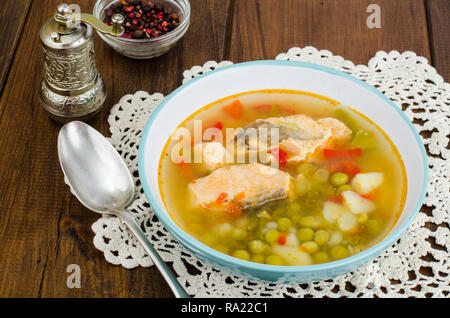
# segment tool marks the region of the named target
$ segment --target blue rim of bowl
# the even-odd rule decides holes
[[[418,133],[406,115],[386,96],[372,86],[348,74],[320,65],[303,62],[293,61],[263,60],[240,63],[226,66],[204,74],[193,79],[179,87],[166,97],[153,112],[146,125],[140,141],[140,145],[145,145],[151,127],[158,114],[169,101],[181,91],[195,82],[218,72],[225,71],[232,68],[237,68],[258,65],[267,65],[290,66],[309,68],[340,76],[350,80],[369,90],[382,98],[392,107],[397,111],[413,132],[420,147],[425,170],[423,187],[420,196],[412,213],[398,229],[390,233],[381,241],[368,249],[344,259],[321,264],[298,266],[283,266],[263,264],[242,260],[219,252],[205,245],[191,236],[176,225],[170,217],[158,203],[155,197],[151,191],[145,176],[145,168],[144,147],[139,147],[138,158],[138,170],[141,182],[146,196],[155,212],[156,216],[171,233],[185,245],[225,264],[232,267],[239,266],[251,270],[269,272],[281,274],[293,274],[323,271],[340,268],[355,264],[362,260],[368,261],[380,254],[395,242],[408,227],[412,222],[418,213],[422,205],[426,194],[428,183],[428,160],[422,140]]]

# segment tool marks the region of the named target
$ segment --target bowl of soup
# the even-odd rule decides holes
[[[394,243],[407,228],[418,213],[425,195],[428,177],[426,155],[422,141],[409,120],[395,104],[373,87],[347,74],[315,64],[285,61],[256,61],[232,65],[210,72],[188,82],[166,97],[149,119],[142,136],[139,149],[139,175],[146,195],[157,217],[177,240],[198,258],[234,275],[280,283],[308,282],[328,279],[354,270],[379,255]]]

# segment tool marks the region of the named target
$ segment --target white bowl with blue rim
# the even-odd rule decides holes
[[[398,106],[372,86],[354,77],[330,68],[309,63],[271,60],[250,62],[232,65],[209,72],[186,83],[167,96],[154,112],[146,125],[140,142],[138,163],[139,167],[139,174],[145,194],[158,218],[169,232],[188,250],[200,259],[209,263],[216,267],[235,275],[281,283],[293,283],[325,280],[354,270],[379,255],[393,244],[409,226],[418,213],[425,195],[428,181],[428,163],[422,140],[409,120]],[[190,115],[204,106],[224,97],[240,93],[264,89],[287,89],[304,91],[328,97],[352,108],[370,118],[388,135],[399,151],[405,165],[407,178],[407,193],[405,205],[397,222],[385,238],[377,244],[362,252],[344,259],[322,264],[306,266],[276,266],[245,261],[221,253],[205,245],[191,236],[179,227],[170,216],[163,203],[158,182],[158,170],[161,153],[172,132]]]

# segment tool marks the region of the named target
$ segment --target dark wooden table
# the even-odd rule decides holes
[[[59,166],[56,149],[56,140],[60,125],[50,119],[39,103],[38,91],[43,75],[43,58],[38,32],[45,20],[53,15],[60,0],[3,0],[0,15],[0,203],[0,297],[172,297],[156,268],[140,268],[129,270],[107,263],[102,253],[93,246],[90,225],[99,217],[82,206],[69,192]],[[95,44],[97,65],[108,87],[108,97],[102,112],[90,123],[104,134],[108,134],[107,118],[111,107],[125,94],[141,90],[168,94],[181,84],[183,70],[210,60],[229,60],[237,62],[259,59],[270,59],[294,46],[311,46],[329,50],[358,64],[365,64],[379,50],[413,51],[429,60],[446,80],[450,80],[450,0],[191,0],[192,11],[190,28],[184,38],[167,54],[157,59],[142,61],[128,59],[116,53],[95,35]],[[381,28],[368,29],[366,7],[373,2],[381,6]],[[79,264],[81,269],[81,288],[69,289],[66,285],[68,264]],[[92,11],[95,0],[73,0],[86,12]]]

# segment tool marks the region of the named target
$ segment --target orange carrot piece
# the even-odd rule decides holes
[[[286,113],[290,115],[294,115],[298,112],[296,110],[290,107],[282,106],[281,105],[277,105],[278,110],[283,113]]]
[[[229,114],[229,115],[235,119],[237,119],[241,118],[243,110],[243,106],[241,102],[239,100],[235,100],[230,104],[226,106],[222,107],[222,110]]]
[[[225,201],[228,196],[229,195],[225,192],[221,192],[216,201],[217,204],[221,204]]]
[[[239,193],[235,196],[234,200],[238,202],[242,201],[245,197],[246,196],[245,192],[241,192]]]
[[[347,174],[352,178],[357,174],[360,172],[360,168],[355,164],[351,162],[347,161],[345,161],[341,163],[341,165],[345,173]]]
[[[272,110],[272,105],[268,104],[263,104],[261,105],[253,106],[252,108],[257,111],[264,112],[268,112]]]
[[[338,196],[332,196],[334,197],[330,197],[326,198],[326,201],[330,201],[336,203],[342,203],[342,197]]]
[[[190,164],[186,163],[183,161],[182,161],[178,163],[177,164],[180,169],[182,174],[185,178],[190,180],[193,179],[194,179],[195,175],[193,170]]]
[[[281,169],[284,169],[287,163],[287,159],[288,155],[287,152],[286,152],[281,149],[277,148],[273,148],[268,152],[271,154],[276,157],[279,163]]]
[[[349,158],[360,157],[362,154],[362,149],[360,148],[356,148],[354,149],[345,149],[341,150],[335,149],[324,149],[323,152],[324,156],[328,158]]]
[[[279,235],[277,242],[278,240],[278,244],[283,245],[285,245],[286,241],[286,233],[281,233],[280,236]]]
[[[362,197],[370,200],[374,200],[378,194],[378,191],[376,190],[374,190],[369,193],[362,195],[361,195]]]
[[[203,133],[206,129],[213,128],[217,129],[222,130],[223,126],[222,122],[219,121],[211,125],[204,128],[203,131]]]

